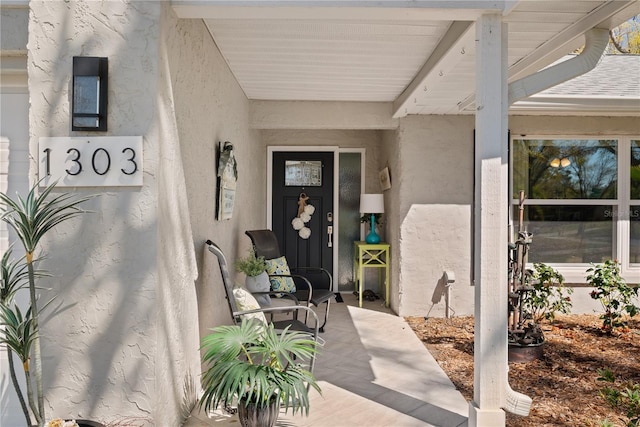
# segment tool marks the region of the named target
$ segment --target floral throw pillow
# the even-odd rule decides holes
[[[242,288],[234,288],[233,291],[234,299],[235,299],[238,310],[242,311],[260,309],[260,307],[253,295],[246,290]],[[267,322],[266,318],[263,312],[257,312],[255,313],[245,314],[241,316],[243,320],[254,318],[266,324]]]
[[[289,276],[290,272],[285,256],[273,259],[266,260],[266,270],[269,275],[276,275],[280,274]],[[270,277],[272,291],[279,291],[289,293],[294,293],[296,290],[295,281],[290,277]],[[281,294],[276,296],[282,297]]]

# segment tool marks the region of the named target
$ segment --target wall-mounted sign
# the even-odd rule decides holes
[[[62,187],[128,186],[143,186],[143,144],[141,136],[112,136],[88,137],[40,137],[39,142],[39,178],[43,180],[41,185],[47,185],[57,180],[57,186]]]

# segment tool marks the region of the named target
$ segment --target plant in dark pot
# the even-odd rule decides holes
[[[526,268],[528,264],[528,255],[533,236],[524,227],[523,217],[525,196],[523,191],[520,191],[519,218],[517,239],[509,245],[508,272],[509,276],[508,309],[509,314],[508,327],[509,361],[516,362],[525,362],[541,357],[544,337],[540,322],[544,319],[554,321],[556,312],[569,313],[572,305],[569,296],[574,290],[563,286],[564,279],[562,275],[552,268],[542,263],[535,263],[533,271]]]
[[[257,257],[253,248],[249,248],[249,253],[246,257],[238,259],[235,264],[236,270],[245,274],[245,285],[248,291],[254,295],[261,307],[270,306],[271,302],[269,294],[271,284],[266,269],[266,263],[264,257]]]
[[[543,263],[534,263],[534,271],[526,271],[525,286],[518,288],[516,310],[513,311],[509,332],[510,356],[512,361],[526,361],[530,358],[536,358],[541,356],[544,337],[541,322],[545,320],[553,322],[557,313],[569,314],[572,305],[570,296],[574,289],[563,286],[564,278],[558,271]],[[523,360],[518,360],[516,348],[520,348]]]
[[[239,419],[243,427],[272,427],[277,419],[281,404],[285,404],[285,412],[291,406],[294,415],[298,409],[308,416],[309,408],[309,398],[308,394],[310,387],[320,391],[313,374],[304,366],[311,359],[316,351],[316,342],[307,334],[290,330],[276,331],[272,324],[267,325],[256,319],[249,319],[238,325],[216,327],[202,340],[203,360],[205,367],[202,381],[203,395],[199,403],[208,411],[216,408],[220,404],[230,406],[237,400]]]

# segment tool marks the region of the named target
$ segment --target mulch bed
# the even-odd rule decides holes
[[[640,383],[640,318],[630,319],[628,330],[612,335],[601,333],[599,315],[560,315],[553,324],[543,323],[545,341],[542,359],[526,362],[509,364],[509,382],[513,390],[526,394],[534,400],[529,416],[523,417],[507,413],[507,427],[577,426],[598,427],[605,418],[617,426],[626,426],[627,419],[622,411],[608,405],[599,393],[606,383],[597,380],[599,369],[608,368],[616,375],[616,386],[627,382]],[[406,320],[459,390],[468,401],[473,400],[473,317],[458,317],[449,319],[414,317],[409,316]]]

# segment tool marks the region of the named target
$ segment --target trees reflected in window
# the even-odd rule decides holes
[[[630,176],[630,198],[633,200],[640,200],[640,141],[636,140],[631,140],[631,153]]]
[[[580,263],[601,262],[612,257],[614,250],[614,224],[617,208],[618,185],[618,144],[617,140],[514,139],[513,144],[513,198],[517,199],[520,190],[524,190],[527,198],[524,219],[529,232],[533,233],[534,243],[531,248],[529,261],[551,263]],[[609,199],[612,203],[602,204]]]
[[[630,208],[630,261],[632,263],[640,263],[640,205],[632,205]]]
[[[513,197],[517,198],[520,190],[524,190],[529,199],[617,199],[617,140],[522,140],[514,140],[514,174]]]

